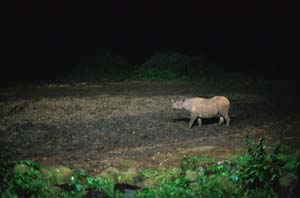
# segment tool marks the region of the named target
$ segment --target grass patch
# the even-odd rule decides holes
[[[85,197],[89,193],[91,189],[96,190],[104,194],[108,197],[114,197],[114,181],[101,177],[90,177],[85,171],[79,170],[75,170],[63,183],[61,178],[60,171],[52,171],[46,170],[38,163],[28,160],[23,160],[21,161],[8,161],[1,164],[0,181],[0,197],[33,197],[31,198],[40,197]]]
[[[215,159],[202,157],[191,157],[183,159],[181,163],[181,168],[177,171],[177,175],[166,175],[161,179],[151,188],[139,192],[136,197],[142,198],[147,197],[236,197],[299,197],[299,191],[298,189],[300,176],[299,173],[299,166],[300,160],[299,155],[292,156],[283,154],[281,150],[281,146],[276,147],[271,154],[267,154],[263,138],[256,144],[246,139],[246,144],[248,148],[248,154],[229,160],[225,160],[216,162]],[[148,172],[148,175],[154,179],[162,176],[157,172]]]
[[[271,153],[267,153],[263,138],[256,142],[246,139],[245,143],[248,149],[248,154],[231,159],[219,161],[212,158],[202,157],[187,157],[182,160],[180,167],[176,168],[162,168],[158,170],[151,170],[149,169],[137,171],[130,175],[132,182],[137,176],[144,183],[141,188],[137,188],[134,192],[130,191],[130,196],[140,198],[149,197],[159,198],[170,197],[180,198],[191,197],[294,197],[298,197],[300,193],[298,188],[300,184],[300,154],[286,155],[282,152],[281,145],[277,146]],[[120,190],[116,191],[116,186],[126,186],[135,185],[135,183],[128,185],[118,184],[121,180],[110,178],[105,178],[100,176],[92,177],[88,175],[85,171],[79,170],[66,171],[64,180],[59,178],[60,171],[54,171],[46,170],[37,163],[29,160],[23,161],[8,161],[1,164],[0,179],[0,192],[1,197],[88,197],[94,195],[106,197],[124,197],[129,196],[125,191]],[[119,173],[124,176],[125,173]]]

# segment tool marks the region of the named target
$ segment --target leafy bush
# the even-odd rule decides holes
[[[49,197],[50,193],[47,183],[43,178],[43,174],[41,172],[41,167],[40,165],[29,160],[25,160],[23,161],[9,161],[3,163],[0,172],[0,191],[1,197]]]
[[[186,55],[178,53],[167,53],[165,54],[156,54],[143,64],[142,63],[142,67],[147,68],[157,68],[163,70],[171,70],[180,73],[186,73],[187,69],[188,66],[192,64],[192,58]]]
[[[81,170],[75,170],[73,175],[71,176],[70,181],[70,182],[66,184],[67,190],[68,188],[68,193],[64,193],[67,195],[73,197],[85,197],[85,196],[88,192],[92,190],[96,190],[99,194],[100,192],[107,197],[114,197],[114,187],[115,183],[111,180],[101,177],[92,177],[88,175],[85,171]]]
[[[262,188],[269,188],[278,189],[279,185],[279,179],[282,174],[284,163],[280,149],[280,145],[276,147],[271,155],[266,155],[266,148],[264,144],[264,139],[260,137],[258,144],[254,147],[250,145],[248,138],[245,142],[248,147],[248,153],[249,157],[247,163],[241,168],[240,173],[240,178],[243,184],[247,187],[251,189]]]
[[[155,188],[144,190],[140,192],[136,195],[136,198],[152,197],[155,198],[167,198],[172,197],[176,198],[176,197],[180,198],[179,197],[185,198],[183,197],[194,197],[195,193],[190,189],[188,188],[189,186],[189,181],[183,178],[178,178],[174,180],[167,180],[158,184],[160,186]]]
[[[283,168],[283,173],[281,177],[279,178],[280,182],[280,184],[282,191],[282,195],[283,193],[285,197],[295,197],[300,196],[300,188],[299,190],[300,182],[300,156],[298,155],[294,156],[288,155],[290,156],[284,156],[286,157],[284,161],[286,162],[284,167]]]
[[[149,59],[149,60],[142,64],[139,68],[134,71],[133,76],[134,79],[143,80],[186,80],[188,79],[187,74],[187,69],[190,64],[191,66],[192,60],[189,56],[177,53],[171,53],[169,54],[156,54]]]
[[[89,189],[95,189],[101,191],[102,191],[109,197],[114,197],[114,189],[115,183],[111,180],[101,177],[90,177],[90,176],[86,178],[86,188]]]
[[[242,189],[237,187],[233,180],[230,179],[230,169],[224,165],[212,165],[212,167],[207,167],[202,170],[197,172],[197,178],[193,181],[186,177],[186,175],[179,174],[177,177],[165,175],[164,178],[159,180],[154,188],[147,189],[139,192],[136,197],[140,198],[151,197],[172,197],[176,198],[201,197],[239,197]],[[204,160],[204,158],[190,158],[192,162],[196,162],[204,161]],[[187,165],[185,170],[193,169],[196,167]],[[210,162],[214,160],[207,158],[206,160]],[[181,172],[183,170],[178,170],[177,173]]]
[[[180,75],[176,72],[169,70],[164,70],[157,68],[151,68],[141,67],[135,71],[133,77],[134,79],[141,80],[175,80],[180,78]]]
[[[260,139],[254,147],[247,138],[246,143],[248,150],[248,154],[237,159],[227,160],[220,161],[216,163],[214,159],[202,157],[192,157],[184,158],[181,163],[180,175],[174,178],[165,176],[166,180],[160,180],[155,187],[139,192],[137,197],[141,198],[148,197],[276,197],[281,196],[294,197],[298,197],[300,193],[298,189],[300,181],[300,156],[290,156],[282,154],[281,145],[277,146],[271,154],[267,154],[263,139]],[[196,179],[191,180],[186,177],[190,170],[194,171],[197,175]]]
[[[59,184],[54,182],[47,182],[49,181],[47,176],[42,173],[41,165],[30,160],[26,160],[22,161],[8,161],[1,164],[0,181],[0,198],[13,197],[30,197],[34,198],[41,197],[41,198],[46,197],[85,197],[88,192],[94,189],[100,192],[107,197],[114,197],[114,182],[110,180],[100,177],[90,177],[85,171],[79,170],[75,170],[70,179],[68,183]]]

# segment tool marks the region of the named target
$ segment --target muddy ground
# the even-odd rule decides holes
[[[156,167],[160,165],[177,166],[180,159],[187,155],[202,155],[223,158],[245,151],[243,140],[248,135],[254,138],[264,137],[269,145],[274,145],[280,142],[293,150],[300,148],[300,125],[299,100],[295,89],[297,85],[283,81],[270,82],[237,80],[209,81],[183,83],[139,82],[130,81],[122,82],[73,83],[14,86],[1,88],[0,97],[0,160],[9,159],[32,159],[47,165],[66,165],[76,168],[83,168],[92,173],[97,173],[110,166],[120,167],[133,166],[140,168]],[[215,95],[223,95],[229,98],[231,102],[230,114],[232,119],[232,125],[228,127],[224,125],[219,126],[214,119],[206,120],[201,128],[197,126],[188,129],[189,113],[182,111],[171,110],[171,98],[199,96],[206,97]]]

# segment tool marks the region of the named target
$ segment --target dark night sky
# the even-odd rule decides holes
[[[273,64],[283,64],[287,60],[293,60],[294,53],[292,49],[296,42],[295,21],[291,15],[291,8],[288,1],[225,1],[221,0],[207,1],[139,1],[113,0],[106,4],[101,1],[70,1],[62,0],[40,1],[24,1],[18,0],[8,12],[6,21],[8,33],[6,41],[9,60],[12,68],[22,65],[23,69],[34,68],[34,70],[56,69],[75,62],[79,56],[91,53],[97,49],[121,54],[134,64],[145,60],[154,53],[167,51],[180,52],[192,55],[200,55],[204,53],[210,56],[222,56],[229,60],[228,62],[251,64],[257,60],[269,62]]]

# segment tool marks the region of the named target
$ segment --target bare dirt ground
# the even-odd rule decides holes
[[[255,138],[264,137],[271,146],[281,142],[293,149],[300,149],[300,125],[299,98],[294,90],[295,85],[284,82],[226,81],[220,81],[179,83],[139,82],[129,81],[122,82],[76,83],[35,85],[4,87],[0,88],[0,160],[9,159],[32,159],[47,165],[67,165],[72,167],[85,169],[92,173],[97,173],[110,166],[122,167],[133,166],[140,168],[156,167],[160,165],[172,166],[177,165],[180,159],[187,155],[200,155],[224,158],[245,151],[243,140],[248,135]],[[196,96],[209,97],[216,95],[223,95],[229,98],[231,102],[230,114],[232,119],[232,125],[228,127],[224,125],[219,126],[212,120],[207,120],[202,127],[194,126],[192,129],[188,128],[189,114],[183,111],[178,111],[171,109],[171,100],[180,97],[192,97]]]

